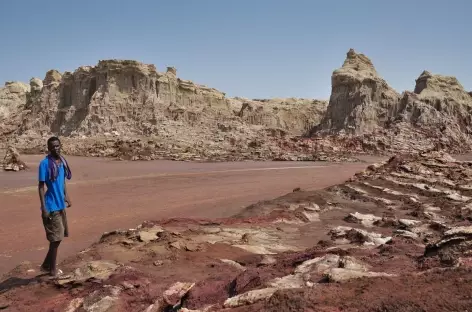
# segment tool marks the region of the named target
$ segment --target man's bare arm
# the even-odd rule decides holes
[[[72,205],[67,189],[66,183],[64,180],[64,188],[65,196],[65,200],[68,205],[68,207],[71,207]]]
[[[45,204],[45,186],[44,188],[45,183],[41,181],[38,184],[38,190],[40,201],[41,206],[41,210],[43,217],[48,217],[49,214],[46,209]]]

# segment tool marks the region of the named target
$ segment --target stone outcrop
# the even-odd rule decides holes
[[[455,77],[435,75],[425,71],[417,78],[415,88],[413,93],[408,91],[404,92],[398,106],[390,112],[393,127],[396,133],[406,132],[405,129],[414,129],[418,131],[420,139],[416,138],[416,141],[430,141],[433,149],[443,149],[456,152],[464,152],[468,150],[472,147],[472,142],[471,138],[472,130],[472,98]]]
[[[4,87],[0,89],[0,137],[3,137],[11,133],[16,130],[20,121],[20,112],[23,110],[26,103],[28,94],[30,91],[30,87],[26,84],[19,82],[6,82]]]
[[[331,133],[363,134],[372,132],[385,124],[388,118],[388,113],[392,106],[396,105],[399,99],[399,94],[390,87],[378,74],[369,58],[350,49],[343,65],[340,69],[335,70],[332,75],[332,90],[331,95],[326,113],[321,123],[316,130]]]
[[[22,122],[29,111],[27,107],[32,98],[40,93],[42,89],[43,83],[39,78],[32,78],[30,81],[30,86],[21,82],[9,82],[5,83],[5,87],[0,88],[0,145],[8,142],[13,137],[19,133],[19,128]]]
[[[6,82],[4,87],[0,89],[0,120],[4,120],[10,117],[12,113],[18,110],[19,106],[24,105],[26,102],[27,93],[30,91],[30,87],[24,83],[18,82]]]
[[[67,72],[62,75],[56,71],[52,70],[47,73],[44,82],[44,89],[41,95],[31,103],[31,112],[22,126],[22,131],[33,129],[42,129],[65,136],[85,135],[90,136],[113,131],[137,135],[157,133],[158,127],[166,117],[176,120],[183,119],[190,121],[195,121],[206,105],[216,109],[220,107],[227,108],[224,102],[224,94],[212,89],[197,86],[190,82],[178,79],[175,74],[175,70],[170,70],[164,74],[158,73],[153,65],[148,65],[133,61],[100,61],[96,67],[81,67],[72,73]]]
[[[406,120],[416,126],[438,128],[447,137],[455,137],[459,140],[464,140],[468,135],[472,134],[472,98],[455,77],[451,77],[438,75],[433,75],[425,70],[416,81],[416,85],[413,93],[405,92],[398,108],[394,115],[397,119]]]
[[[428,258],[431,257],[438,257],[441,263],[445,265],[458,265],[461,261],[461,256],[469,254],[472,248],[472,226],[459,226],[446,231],[440,240],[427,246],[426,245],[424,256]]]
[[[320,123],[321,119],[325,112],[328,104],[326,101],[293,98],[283,99],[278,98],[270,99],[257,99],[251,100],[240,98],[231,99],[231,104],[237,110],[237,114],[245,123],[264,126],[275,129],[281,129],[294,134],[301,135],[305,133],[315,126]]]
[[[472,98],[455,77],[434,75],[425,70],[418,78],[413,92],[406,91],[399,95],[379,76],[369,58],[350,49],[342,68],[334,71],[332,77],[332,93],[326,114],[320,124],[312,129],[310,133],[318,139],[317,150],[347,150],[353,152],[409,152],[417,150],[445,149],[451,152],[467,152],[472,146],[471,136],[472,132]]]
[[[21,160],[20,155],[17,150],[13,147],[9,146],[6,151],[5,158],[4,156],[3,163],[3,169],[6,171],[16,171],[25,170],[28,168],[26,164]]]
[[[21,131],[40,129],[64,136],[90,136],[106,133],[124,133],[136,135],[154,135],[171,132],[170,128],[179,126],[200,127],[216,127],[218,123],[240,120],[245,123],[279,128],[301,132],[317,122],[317,118],[323,110],[323,105],[313,100],[285,102],[276,103],[272,101],[267,107],[261,107],[258,101],[242,102],[226,98],[224,93],[177,77],[175,68],[169,67],[166,73],[159,73],[154,66],[131,61],[108,60],[99,62],[96,67],[81,67],[72,73],[67,72],[62,75],[54,69],[48,72],[44,80],[44,88],[42,93],[30,103],[28,117],[21,126]],[[265,111],[261,114],[247,112],[253,110]],[[301,123],[298,119],[301,115],[305,118]]]

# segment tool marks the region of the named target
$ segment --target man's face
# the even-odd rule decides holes
[[[48,146],[48,149],[50,153],[56,156],[60,155],[61,145],[59,141],[57,140],[50,142]]]

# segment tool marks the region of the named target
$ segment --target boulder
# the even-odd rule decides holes
[[[43,87],[43,82],[41,79],[37,78],[31,78],[30,81],[30,91],[33,93],[37,93],[41,92],[41,91]]]
[[[6,154],[3,160],[3,169],[6,171],[17,171],[24,170],[28,169],[28,166],[21,160],[20,155],[17,150],[13,146],[9,146],[7,149]]]
[[[356,223],[357,223],[361,224],[367,227],[372,227],[376,221],[379,221],[383,219],[381,218],[371,214],[363,214],[356,212],[355,213],[351,213],[343,219],[347,222]]]
[[[383,235],[378,233],[370,232],[360,229],[342,226],[338,226],[338,227],[331,229],[329,233],[333,239],[343,239],[350,243],[356,244],[360,244],[368,246],[377,246],[385,244],[391,241],[392,238]]]
[[[143,229],[139,231],[138,236],[140,241],[146,243],[153,241],[158,239],[158,234],[159,234],[165,231],[164,230],[162,227],[156,226],[155,227]]]
[[[194,287],[195,283],[190,283],[176,282],[169,288],[163,293],[164,302],[169,305],[171,306],[175,306],[179,304],[180,303],[182,298]]]
[[[224,303],[224,308],[234,308],[245,305],[249,305],[260,301],[267,300],[274,294],[277,288],[266,288],[260,289],[250,291],[234,297],[227,299]]]
[[[84,298],[82,298],[78,297],[80,298],[75,298],[70,301],[68,306],[67,307],[64,311],[67,312],[75,312],[79,310],[79,309],[82,305],[84,301]]]
[[[87,312],[105,312],[112,311],[113,307],[117,304],[121,290],[119,287],[113,286],[109,286],[99,290],[95,291],[85,298],[82,305],[82,309]]]

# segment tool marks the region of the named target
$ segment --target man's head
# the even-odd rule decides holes
[[[60,141],[58,137],[50,137],[47,142],[48,151],[54,156],[59,156],[61,151],[61,145]]]

